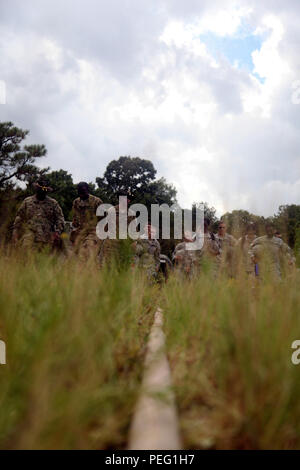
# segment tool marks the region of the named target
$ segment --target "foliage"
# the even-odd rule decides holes
[[[33,194],[33,182],[41,175],[46,174],[54,190],[52,195],[62,207],[66,220],[70,220],[73,200],[77,197],[77,187],[73,182],[72,175],[63,169],[49,172],[49,168],[42,169],[36,166],[37,160],[46,155],[46,149],[44,145],[31,145],[22,147],[22,142],[27,138],[29,131],[20,129],[9,122],[0,122],[0,234],[3,241],[9,240],[12,224],[18,207],[22,199]],[[132,204],[137,203],[145,204],[149,211],[151,204],[166,204],[171,207],[176,201],[176,189],[163,178],[155,179],[157,171],[151,161],[137,157],[122,156],[117,160],[111,161],[105,171],[103,177],[96,177],[96,184],[92,182],[89,183],[91,193],[101,198],[103,202],[115,205],[118,203],[118,193],[127,193],[130,197]],[[300,205],[281,205],[277,214],[267,219],[244,210],[235,210],[224,214],[221,219],[226,221],[228,232],[238,238],[244,235],[247,225],[251,222],[255,224],[257,236],[265,234],[265,221],[272,221],[281,233],[284,239],[291,247],[295,246],[297,229],[300,225]],[[173,237],[173,214],[171,214],[171,240],[161,240],[163,252],[170,256],[177,242]],[[211,220],[211,230],[216,232],[218,223],[215,208],[204,202],[205,213]],[[191,211],[193,216],[200,203],[194,203]],[[19,185],[25,183],[25,188]]]
[[[41,174],[41,170],[35,166],[36,160],[46,155],[46,149],[44,145],[27,145],[22,148],[21,145],[22,141],[25,140],[29,133],[29,130],[23,130],[14,126],[12,122],[0,122],[0,191],[7,187],[14,187],[18,181],[26,182],[30,183],[36,176]]]
[[[247,227],[250,223],[253,223],[256,229],[257,236],[265,235],[265,224],[267,220],[263,217],[252,214],[247,211],[243,210],[233,210],[235,211],[225,213],[221,218],[226,224],[228,232],[235,236],[237,238],[239,238],[245,234]]]
[[[77,196],[77,189],[73,182],[72,176],[62,169],[58,171],[53,171],[46,174],[47,178],[48,179],[53,190],[53,195],[60,205],[63,211],[66,220],[69,220],[71,216],[70,211],[71,213],[72,205],[74,200]]]
[[[176,191],[174,187],[166,183],[164,178],[155,181],[156,171],[152,162],[138,157],[132,158],[128,156],[123,156],[117,160],[113,160],[107,167],[103,178],[96,178],[99,190],[98,194],[104,200],[114,205],[118,204],[118,195],[121,193],[127,193],[132,203],[139,203],[144,204],[148,207],[152,204],[161,204],[165,203],[171,205],[176,201]]]
[[[125,448],[129,423],[137,398],[143,365],[145,341],[153,318],[153,299],[157,296],[139,275],[137,279],[132,272],[99,271],[91,265],[82,266],[74,261],[63,262],[40,256],[33,259],[21,259],[1,255],[0,262],[0,334],[7,346],[7,366],[0,366],[0,448],[21,449],[102,449]]]
[[[168,352],[179,411],[180,426],[185,448],[194,449],[300,449],[299,431],[300,409],[299,397],[300,389],[299,366],[291,364],[292,343],[299,338],[300,324],[299,310],[300,306],[299,271],[274,287],[274,282],[254,284],[243,276],[238,280],[216,279],[204,274],[192,282],[176,279],[170,279],[163,293],[164,300],[161,304],[165,314]]]
[[[296,231],[300,226],[300,205],[284,205],[280,206],[278,212],[274,217],[274,222],[278,228],[282,233],[290,246],[294,247],[296,239]]]

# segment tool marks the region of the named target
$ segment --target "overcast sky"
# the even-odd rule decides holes
[[[300,0],[236,0],[106,0],[0,0],[0,80],[6,84],[6,104],[0,105],[0,121],[9,120],[31,131],[31,142],[45,144],[49,153],[42,166],[66,170],[73,174],[75,182],[82,180],[94,181],[96,176],[102,176],[108,162],[122,155],[139,156],[153,160],[159,177],[163,176],[177,188],[179,204],[187,208],[195,201],[206,201],[216,207],[219,215],[229,210],[244,209],[263,215],[272,215],[280,204],[300,203],[300,53]]]

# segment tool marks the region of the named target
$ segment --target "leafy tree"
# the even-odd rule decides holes
[[[158,205],[167,204],[169,207],[176,203],[176,198],[177,192],[173,185],[167,183],[164,177],[148,184],[143,190],[137,192],[134,197],[133,202],[143,204],[150,210],[152,204],[160,204]]]
[[[22,146],[22,143],[29,134],[29,130],[24,130],[14,126],[12,122],[0,122],[0,210],[1,214],[0,223],[0,235],[2,240],[7,240],[20,200],[30,194],[30,187],[33,181],[49,170],[48,168],[42,169],[38,168],[35,164],[36,160],[46,155],[46,149],[44,145],[28,145]],[[24,190],[18,184],[21,182],[26,183],[28,187]]]
[[[58,171],[53,171],[46,174],[47,179],[48,179],[53,190],[53,197],[57,200],[61,207],[63,211],[66,220],[70,220],[73,201],[77,196],[77,188],[73,181],[72,175],[66,171],[61,169]]]
[[[204,208],[204,216],[209,218],[211,223],[210,226],[210,230],[214,231],[216,225],[218,220],[216,214],[216,210],[214,207],[210,207],[208,203],[207,202],[203,202],[199,203],[194,202],[191,210],[187,209],[185,209],[185,211],[188,217],[191,216],[192,218],[192,226],[193,230],[196,230],[196,211],[200,211],[200,208],[202,204]]]
[[[25,140],[29,133],[29,130],[23,130],[14,126],[12,122],[0,122],[0,190],[8,188],[14,188],[18,181],[29,182],[48,169],[41,170],[35,165],[36,159],[40,158],[46,155],[47,151],[44,145],[27,145],[22,148],[21,145],[22,141]]]
[[[194,203],[193,206],[192,211],[193,209],[193,214],[195,214],[196,210],[199,210],[201,205],[203,205],[204,209],[204,216],[209,218],[210,220],[210,228],[213,232],[218,221],[216,214],[216,210],[214,207],[210,207],[208,203],[206,202],[203,202],[199,203]]]
[[[296,236],[296,232],[300,225],[300,205],[281,205],[278,210],[278,213],[274,216],[273,220],[277,228],[282,234],[287,242],[291,247],[295,247]]]
[[[171,205],[176,201],[176,190],[173,186],[168,184],[164,178],[155,181],[156,171],[151,161],[137,157],[133,158],[126,156],[122,156],[117,160],[113,160],[107,167],[103,178],[95,178],[98,185],[97,195],[105,202],[113,204],[117,204],[118,200],[118,193],[125,192],[131,196],[132,203],[142,203],[149,207],[152,204],[160,204],[165,203]]]
[[[250,223],[254,223],[256,230],[257,235],[263,235],[265,232],[265,224],[267,220],[264,217],[255,215],[244,210],[234,210],[235,211],[225,213],[221,218],[226,224],[228,232],[238,238],[244,235],[247,227]]]

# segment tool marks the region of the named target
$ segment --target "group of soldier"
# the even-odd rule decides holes
[[[266,235],[258,237],[256,233],[255,225],[251,223],[247,226],[246,230],[243,236],[237,240],[227,232],[226,223],[222,219],[218,225],[218,230],[215,234],[209,231],[210,219],[204,218],[204,234],[199,233],[195,235],[186,232],[184,242],[178,244],[173,255],[173,259],[179,270],[186,273],[187,276],[191,277],[195,276],[208,267],[209,267],[215,277],[221,274],[225,274],[228,278],[234,278],[244,274],[249,278],[253,278],[259,277],[260,279],[270,277],[276,280],[281,279],[287,270],[292,270],[295,265],[295,258],[291,249],[282,239],[280,233],[274,229],[271,223],[266,224]],[[202,239],[202,248],[198,250],[190,250],[188,245],[195,242],[196,237]]]
[[[240,267],[249,276],[261,276],[262,267],[267,264],[262,261],[267,257],[272,274],[277,278],[282,278],[283,265],[293,266],[295,262],[292,251],[274,230],[271,225],[266,226],[266,236],[256,237],[254,225],[249,225],[244,236],[237,240],[227,232],[225,221],[220,221],[216,235],[210,231],[210,220],[204,217],[204,230],[198,229],[195,234],[185,232],[183,241],[176,246],[172,257],[173,265],[161,253],[160,244],[156,237],[156,229],[149,224],[144,227],[144,233],[136,241],[120,240],[117,233],[115,239],[100,240],[96,231],[98,222],[97,209],[103,203],[101,199],[90,194],[88,184],[84,182],[78,184],[78,196],[73,203],[73,217],[67,252],[73,254],[83,262],[94,260],[101,266],[112,261],[116,261],[126,253],[131,259],[131,265],[140,267],[146,271],[148,278],[154,280],[158,278],[162,263],[166,263],[167,271],[174,268],[181,275],[191,278],[208,269],[212,270],[214,277],[223,271],[230,277],[235,277]],[[29,252],[33,250],[53,252],[62,248],[65,229],[64,215],[57,201],[49,196],[52,190],[48,181],[41,177],[34,185],[35,194],[25,199],[18,210],[14,223],[12,236],[13,244]],[[116,215],[116,227],[120,227],[118,221],[121,214],[126,212],[126,218],[128,225],[135,217],[128,208],[128,199],[123,198],[127,201],[113,208]],[[201,241],[199,249],[195,248],[195,241]]]
[[[90,194],[89,185],[83,181],[77,185],[78,197],[74,200],[72,210],[73,216],[69,241],[65,246],[63,241],[66,227],[63,212],[57,201],[49,196],[52,191],[48,180],[42,177],[34,184],[35,194],[25,199],[22,203],[17,212],[13,227],[12,240],[15,247],[20,249],[24,252],[30,253],[34,251],[51,253],[55,252],[63,252],[62,247],[64,246],[67,255],[74,255],[82,262],[95,261],[100,267],[106,263],[115,262],[125,254],[133,266],[139,266],[145,269],[150,279],[157,277],[160,266],[160,244],[155,238],[154,228],[149,225],[145,226],[145,233],[137,241],[120,240],[117,231],[115,239],[109,239],[101,240],[97,235],[96,229],[99,219],[97,215],[97,209],[103,203],[101,199]],[[128,207],[129,198],[122,202],[113,208],[116,219],[116,227],[119,228],[119,217],[125,212],[128,225],[135,217]],[[124,197],[124,193],[118,195]]]

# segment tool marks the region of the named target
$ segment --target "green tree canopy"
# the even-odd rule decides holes
[[[47,152],[44,145],[33,145],[21,146],[23,139],[24,141],[30,132],[27,130],[23,130],[13,125],[13,122],[0,122],[0,189],[2,190],[8,187],[13,188],[15,187],[18,181],[29,182],[49,169],[40,170],[35,164],[37,159],[45,156]]]
[[[267,220],[262,216],[258,216],[248,212],[244,210],[233,210],[232,212],[228,212],[224,214],[220,219],[226,223],[228,232],[238,238],[244,235],[248,225],[252,222],[255,226],[257,235],[265,235],[265,224]]]
[[[281,205],[278,210],[278,213],[274,216],[273,220],[275,225],[277,229],[281,232],[285,239],[291,247],[295,247],[297,229],[300,228],[300,205],[293,204],[291,205]]]
[[[73,201],[77,196],[77,186],[73,183],[73,179],[71,174],[64,170],[60,169],[59,171],[53,171],[46,174],[47,179],[48,179],[53,190],[53,197],[57,200],[61,207],[63,211],[66,220],[70,219]]]
[[[105,202],[113,204],[117,204],[118,200],[118,194],[125,191],[131,198],[132,203],[141,203],[147,206],[154,204],[161,204],[165,203],[171,205],[176,202],[176,190],[173,186],[168,184],[164,178],[155,181],[156,171],[153,164],[150,160],[142,159],[138,157],[133,158],[128,156],[123,156],[116,160],[111,161],[105,171],[103,178],[97,177],[96,181],[98,185],[97,195]]]

